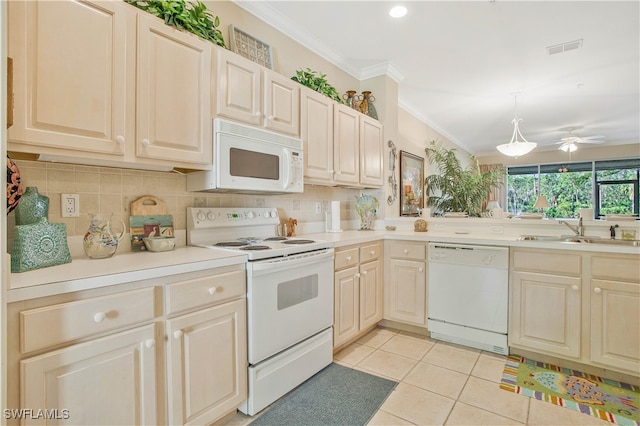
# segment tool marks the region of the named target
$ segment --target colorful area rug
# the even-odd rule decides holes
[[[544,363],[534,361],[518,356],[511,356],[507,359],[500,388],[561,406],[617,424],[628,426],[640,426],[640,389],[636,386]]]

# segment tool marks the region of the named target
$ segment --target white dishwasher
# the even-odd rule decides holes
[[[500,247],[442,243],[429,243],[428,248],[429,267],[428,278],[428,328],[433,338],[506,355],[508,354],[507,335],[508,305],[508,248]]]

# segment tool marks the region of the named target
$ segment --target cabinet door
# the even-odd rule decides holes
[[[174,163],[198,164],[208,166],[212,165],[212,127],[210,106],[211,86],[211,43],[188,33],[178,31],[165,25],[162,20],[146,13],[138,13],[138,31],[137,128],[136,155],[141,158],[168,160]]]
[[[389,282],[387,283],[388,289],[388,312],[385,312],[385,318],[423,326],[426,326],[426,281],[425,262],[403,260],[397,259],[389,259]]]
[[[360,266],[360,300],[359,304],[360,314],[360,325],[359,329],[363,330],[375,325],[382,319],[382,315],[383,303],[382,298],[383,294],[382,289],[382,263],[379,259],[375,261],[366,263]]]
[[[14,124],[8,131],[9,149],[22,152],[43,153],[62,153],[55,150],[65,150],[64,154],[98,153],[124,156],[124,144],[126,119],[125,94],[134,88],[125,86],[128,70],[134,70],[135,64],[124,57],[129,35],[126,17],[127,5],[122,2],[65,1],[61,2],[41,1],[8,1],[8,54],[13,58],[15,103]]]
[[[594,279],[591,283],[591,360],[599,364],[620,368],[637,373],[640,369],[640,284]]]
[[[359,117],[360,113],[349,107],[336,103],[334,106],[334,179],[336,183],[343,184],[359,184]]]
[[[263,69],[264,81],[263,101],[264,123],[264,127],[270,130],[291,135],[295,137],[300,136],[300,84],[279,74]]]
[[[261,67],[257,64],[243,58],[225,49],[216,49],[217,63],[217,103],[216,114],[225,117],[238,120],[248,124],[262,126],[262,114],[261,105],[262,94]]]
[[[581,308],[581,279],[577,278],[516,271],[511,274],[511,292],[509,338],[509,345],[515,345],[527,349],[540,350],[548,353],[577,358],[580,358]]]
[[[332,183],[333,179],[333,100],[317,92],[301,88],[301,106],[300,119],[301,135],[304,145],[304,173],[305,181],[327,185]]]
[[[156,345],[155,325],[149,325],[85,343],[79,344],[21,361],[21,408],[57,409],[60,416],[64,416],[63,408],[68,410],[69,418],[60,423],[79,425],[158,425],[157,407],[156,350],[163,345]]]
[[[335,285],[334,322],[334,347],[338,346],[357,334],[359,330],[359,309],[360,297],[359,295],[358,268],[354,267],[340,271],[335,273]]]
[[[370,187],[382,187],[384,178],[383,173],[383,132],[382,125],[377,120],[361,114],[360,119],[360,183],[365,186]]]
[[[246,308],[245,298],[178,317],[167,321],[168,347],[167,359],[168,375],[168,418],[170,424],[210,424],[234,410],[246,399],[247,387]]]

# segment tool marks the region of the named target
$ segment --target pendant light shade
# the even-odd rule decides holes
[[[515,109],[516,113],[515,117],[512,121],[514,128],[511,140],[509,143],[503,144],[497,146],[498,151],[505,155],[517,158],[530,152],[537,146],[537,143],[527,141],[521,133],[519,129],[519,122],[523,120],[517,116],[517,93],[515,96]]]

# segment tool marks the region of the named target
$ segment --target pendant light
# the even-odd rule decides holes
[[[526,154],[533,150],[537,145],[537,143],[527,141],[522,135],[519,129],[519,122],[523,120],[517,116],[517,92],[515,95],[515,117],[512,121],[514,128],[512,137],[509,143],[498,145],[497,148],[502,154],[516,158]]]

